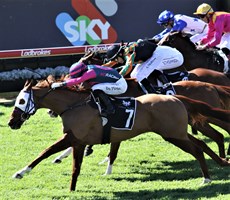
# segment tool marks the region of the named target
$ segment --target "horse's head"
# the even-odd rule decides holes
[[[178,50],[186,48],[191,47],[194,49],[195,49],[195,46],[191,41],[188,35],[181,32],[171,32],[167,34],[160,40],[161,41],[157,44],[161,45],[165,45],[173,47],[178,49]]]
[[[92,64],[101,65],[103,64],[106,56],[106,54],[102,52],[96,51],[98,52],[87,52],[79,61],[79,62],[83,62],[88,65]]]
[[[25,121],[32,115],[34,114],[36,110],[34,102],[32,89],[31,89],[34,84],[34,81],[27,81],[24,87],[20,92],[16,99],[15,104],[15,106],[10,118],[8,125],[13,129],[19,129],[24,122]]]

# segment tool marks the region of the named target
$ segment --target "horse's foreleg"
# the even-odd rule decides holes
[[[53,163],[57,163],[57,164],[62,162],[63,159],[68,157],[72,152],[72,147],[70,147],[68,148],[57,157],[51,162]]]
[[[61,163],[63,159],[68,157],[72,152],[72,147],[67,148],[63,153],[62,153],[51,162],[53,163],[57,163],[57,164]],[[84,155],[87,156],[91,155],[93,152],[93,148],[92,150],[93,145],[89,145],[85,148],[85,152]]]
[[[83,159],[84,152],[85,148],[85,145],[77,144],[79,145],[74,146],[73,149],[73,163],[72,178],[70,187],[70,191],[75,191],[76,187],[77,179],[80,173],[81,166]]]
[[[192,126],[191,125],[191,130],[193,134],[194,135],[198,135],[198,131]]]
[[[204,135],[208,137],[214,141],[218,146],[219,152],[219,156],[223,158],[225,158],[226,157],[224,145],[224,136],[219,132],[212,127],[207,123],[206,123],[202,125],[198,124],[195,124],[194,127]]]
[[[178,147],[182,150],[194,156],[199,163],[201,168],[201,169],[204,179],[203,183],[206,183],[211,182],[209,174],[207,165],[205,160],[204,153],[203,154],[202,148],[200,148],[194,144],[191,140],[182,140],[174,138],[163,138],[167,141],[173,144]]]
[[[230,156],[230,142],[229,144],[227,152],[227,155]]]
[[[71,138],[73,137],[69,135],[71,134],[63,134],[65,135],[51,146],[43,151],[40,155],[27,166],[21,170],[17,172],[13,175],[13,178],[23,178],[23,176],[26,172],[30,172],[33,168],[43,160],[50,156],[51,155],[58,152],[63,150],[71,146]]]
[[[111,143],[110,147],[110,151],[107,158],[108,158],[108,163],[106,171],[104,175],[107,175],[112,174],[112,167],[114,162],[117,157],[118,151],[120,146],[120,142],[116,142],[118,143]]]

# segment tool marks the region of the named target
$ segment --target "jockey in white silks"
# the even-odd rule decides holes
[[[153,37],[154,40],[157,41],[161,40],[167,33],[176,31],[191,35],[190,40],[194,43],[198,43],[201,39],[207,35],[208,29],[208,24],[198,18],[196,18],[180,14],[174,15],[171,11],[165,10],[160,14],[158,18],[157,23],[165,28],[162,32],[158,34]]]
[[[163,70],[167,70],[172,69],[179,67],[183,64],[184,60],[183,56],[177,49],[167,46],[159,46],[154,43],[150,42],[147,40],[139,40],[141,41],[131,43],[125,46],[113,45],[107,52],[107,57],[110,63],[106,63],[106,66],[109,66],[111,61],[111,67],[115,62],[119,63],[123,63],[120,73],[125,76],[131,72],[130,77],[137,79],[144,92],[149,93],[157,93],[148,80],[148,77],[153,73],[155,78],[163,84],[163,88],[166,90],[166,94],[176,94],[172,85],[168,80],[163,73]]]

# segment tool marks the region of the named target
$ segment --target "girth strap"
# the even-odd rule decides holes
[[[103,133],[102,140],[102,144],[109,144],[110,143],[111,129],[111,119],[109,115],[108,118],[107,116],[108,121],[103,127]]]

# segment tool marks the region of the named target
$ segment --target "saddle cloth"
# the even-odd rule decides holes
[[[122,130],[132,130],[133,125],[134,123],[136,112],[136,101],[134,97],[119,97],[113,98],[115,97],[110,97],[110,99],[115,109],[115,114],[110,116],[109,117],[110,123],[112,128]],[[97,108],[99,111],[100,113],[101,109],[101,106],[99,101],[96,101]]]
[[[177,72],[172,72],[170,73],[164,72],[165,75],[169,81],[173,83],[179,81],[185,81],[189,80],[189,73],[186,71],[175,71]]]

